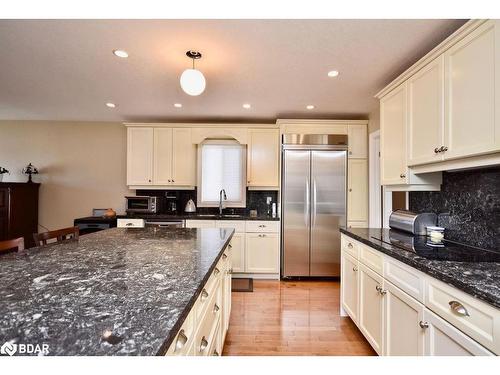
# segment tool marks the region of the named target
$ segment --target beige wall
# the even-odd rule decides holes
[[[369,115],[368,135],[369,134],[379,129],[380,129],[380,108],[378,105]]]
[[[39,224],[51,230],[72,225],[74,218],[92,215],[92,208],[104,208],[111,207],[123,214],[125,206],[124,196],[131,193],[126,187],[126,128],[119,123],[74,122],[26,121],[0,121],[0,165],[10,170],[11,175],[4,175],[4,181],[26,181],[28,177],[21,173],[22,168],[30,162],[39,168],[40,175],[34,177],[34,182],[40,182]]]

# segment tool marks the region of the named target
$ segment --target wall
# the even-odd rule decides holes
[[[368,134],[369,134],[380,129],[380,108],[378,105],[369,115]]]
[[[27,176],[21,174],[21,169],[31,161],[39,169],[40,175],[34,177],[34,182],[41,182],[39,210],[39,224],[51,230],[72,225],[74,218],[92,215],[92,208],[104,208],[111,207],[123,214],[125,206],[124,196],[131,193],[126,187],[126,129],[121,123],[26,121],[0,121],[0,165],[10,170],[11,175],[4,175],[4,181],[27,181]]]
[[[425,212],[446,213],[440,216],[439,225],[446,228],[446,238],[471,245],[494,250],[500,250],[500,168],[495,168],[456,172],[443,172],[443,182],[440,192],[411,192],[409,202],[410,209],[417,212]]]

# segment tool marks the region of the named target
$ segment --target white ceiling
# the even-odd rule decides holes
[[[461,20],[0,20],[0,119],[108,121],[225,120],[254,121],[290,117],[327,118],[366,118],[377,105],[374,94],[465,22]],[[184,53],[189,49],[199,50],[204,56],[196,65],[204,73],[207,80],[207,90],[199,97],[189,97],[179,87],[179,76],[191,63]],[[130,58],[122,59],[113,56],[112,49],[128,50]],[[341,71],[337,78],[327,78],[327,72],[333,69]],[[112,101],[119,106],[111,110],[104,105]],[[249,111],[242,108],[242,103],[252,103]],[[316,107],[312,112],[304,108],[311,103]],[[173,103],[183,103],[183,109],[174,108]]]

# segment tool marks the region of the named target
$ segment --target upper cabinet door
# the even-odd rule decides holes
[[[154,185],[167,185],[172,183],[172,128],[154,128]]]
[[[153,128],[138,127],[136,128],[131,127],[127,129],[127,185],[151,185],[153,178],[153,141],[154,137]]]
[[[409,112],[408,121],[408,166],[441,161],[443,157],[443,153],[438,151],[443,144],[444,118],[444,57],[440,56],[430,63],[409,79],[407,83],[408,89],[408,108]]]
[[[279,187],[279,129],[249,129],[248,136],[247,185],[251,187]]]
[[[348,125],[348,138],[349,158],[367,158],[368,151],[367,142],[367,129],[366,125]]]
[[[191,134],[192,130],[189,128],[173,128],[172,156],[172,182],[174,185],[189,186],[196,186],[196,145],[192,143]]]
[[[348,161],[348,202],[347,221],[368,221],[368,161],[364,159],[357,160],[353,159]]]
[[[495,21],[487,21],[448,50],[445,54],[446,113],[445,132],[444,150],[443,154],[445,159],[451,159],[493,152],[500,150],[500,110],[495,108],[495,101],[500,101],[495,95],[495,89],[500,96],[500,68],[500,56],[498,27],[495,27]]]
[[[380,100],[380,113],[381,117],[380,121],[381,135],[381,185],[398,185],[407,183],[406,148],[407,104],[407,87],[405,82]]]

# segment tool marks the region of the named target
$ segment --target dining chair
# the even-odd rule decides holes
[[[36,246],[41,246],[46,245],[48,240],[55,239],[57,243],[69,239],[73,239],[78,240],[79,236],[79,228],[75,226],[75,227],[64,228],[58,230],[50,231],[39,233],[34,233],[33,236]]]
[[[4,241],[0,241],[0,255],[10,252],[15,251],[20,252],[18,251],[23,251],[25,247],[24,244],[24,240],[23,236],[18,238]]]

